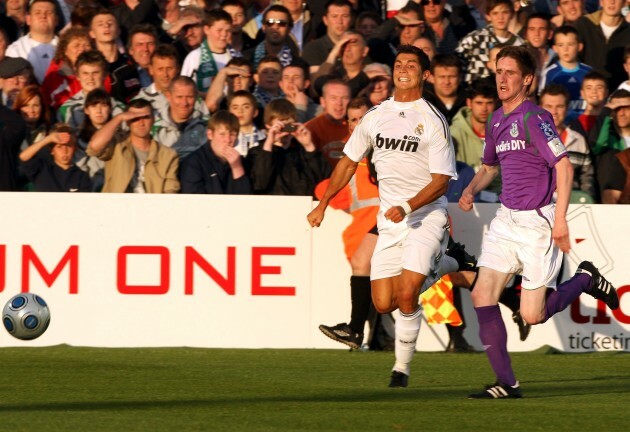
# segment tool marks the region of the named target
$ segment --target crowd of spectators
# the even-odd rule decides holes
[[[348,137],[347,107],[353,100],[373,106],[392,96],[392,68],[397,45],[417,45],[432,61],[423,96],[449,120],[462,179],[449,190],[449,199],[455,200],[479,166],[487,119],[498,104],[494,74],[496,53],[505,45],[528,45],[539,62],[530,97],[551,113],[575,169],[573,202],[630,203],[630,8],[624,0],[382,0],[2,0],[0,7],[0,191],[29,191],[313,195],[315,186],[330,175]],[[497,202],[502,186],[498,180],[477,196],[478,201]]]

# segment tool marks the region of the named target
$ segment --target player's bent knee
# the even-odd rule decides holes
[[[398,293],[398,306],[402,313],[413,313],[417,309],[418,303],[418,295],[413,291],[404,291]]]
[[[393,303],[391,299],[378,299],[373,297],[373,303],[376,310],[379,314],[389,313],[393,311],[397,308]]]
[[[478,289],[473,289],[471,292],[471,298],[472,302],[475,307],[485,306],[489,304],[489,297],[487,293],[482,290]]]
[[[545,317],[543,311],[537,311],[527,310],[521,309],[520,312],[521,316],[526,323],[530,325],[534,325],[539,324],[545,321]]]

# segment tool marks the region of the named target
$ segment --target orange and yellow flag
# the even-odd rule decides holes
[[[445,275],[423,293],[420,296],[421,302],[423,306],[426,319],[429,324],[450,324],[454,326],[458,326],[462,325],[462,320],[453,303],[453,285],[448,275]]]

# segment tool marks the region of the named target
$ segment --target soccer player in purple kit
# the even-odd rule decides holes
[[[465,211],[473,209],[473,196],[485,188],[497,174],[500,165],[502,176],[503,189],[500,199],[502,203],[483,240],[481,255],[478,262],[479,274],[472,296],[480,327],[479,334],[497,381],[480,392],[469,395],[470,399],[522,398],[519,383],[515,378],[507,348],[507,333],[498,305],[498,298],[513,274],[523,274],[520,313],[529,324],[543,323],[556,313],[562,311],[584,292],[603,301],[612,309],[619,308],[619,300],[615,289],[599,272],[591,262],[585,261],[580,264],[574,276],[553,290],[559,272],[563,254],[570,251],[569,231],[566,216],[571,188],[573,172],[566,150],[559,138],[551,114],[526,99],[536,71],[535,59],[526,48],[509,46],[501,50],[497,57],[496,85],[503,106],[493,113],[486,126],[486,139],[482,159],[483,165],[462,195],[458,205]],[[557,190],[557,203],[553,204],[553,194]]]

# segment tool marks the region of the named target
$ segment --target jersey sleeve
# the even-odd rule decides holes
[[[526,124],[527,132],[530,143],[538,150],[540,155],[547,163],[549,167],[553,167],[561,159],[567,155],[567,151],[562,142],[557,131],[552,117],[549,112],[543,110],[532,114],[527,117]]]
[[[457,172],[456,168],[454,148],[448,125],[444,118],[436,116],[435,121],[432,123],[429,136],[429,172],[433,174],[441,174],[450,176],[453,180],[457,180]]]
[[[482,152],[482,158],[481,162],[486,165],[493,166],[498,164],[499,162],[496,151],[495,138],[493,133],[493,117],[495,116],[490,116],[486,124],[486,130],[484,142]]]
[[[373,112],[369,112],[363,117],[352,133],[345,146],[343,151],[349,158],[355,162],[360,162],[367,154],[372,147],[373,143],[370,137],[370,121],[373,117]]]

